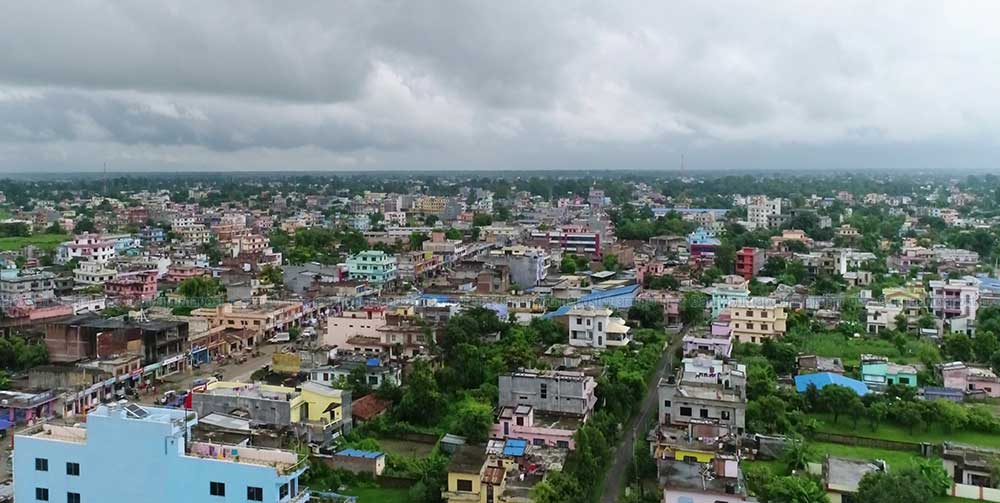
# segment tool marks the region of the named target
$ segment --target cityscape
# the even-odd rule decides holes
[[[0,503],[1000,503],[1000,175],[994,162],[1000,157],[1000,2],[895,1],[779,2],[442,1],[82,0],[0,2]]]
[[[994,499],[1000,448],[1000,340],[1000,244],[993,230],[1000,215],[1000,179],[993,175],[943,176],[844,173],[836,175],[528,174],[481,176],[378,173],[342,175],[178,175],[12,178],[0,180],[0,302],[2,312],[0,417],[8,494],[18,501],[179,501],[445,501],[452,502],[661,501],[956,501]]]

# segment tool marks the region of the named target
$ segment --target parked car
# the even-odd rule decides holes
[[[290,334],[287,332],[281,332],[267,340],[272,343],[284,343],[290,341]]]

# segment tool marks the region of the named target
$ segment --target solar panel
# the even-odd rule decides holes
[[[139,419],[143,419],[149,416],[149,412],[134,403],[130,403],[125,406],[127,412],[134,417]]]

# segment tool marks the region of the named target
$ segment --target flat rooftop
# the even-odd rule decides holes
[[[218,381],[208,385],[207,389],[202,393],[211,395],[222,396],[236,396],[266,400],[283,401],[290,401],[301,394],[292,388],[256,383],[249,383]]]

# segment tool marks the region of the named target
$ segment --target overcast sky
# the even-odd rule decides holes
[[[9,172],[94,170],[106,163],[114,171],[172,170],[569,169],[677,169],[683,152],[688,169],[812,168],[989,168],[1000,151],[1000,2],[838,1],[603,1],[318,1],[270,2],[201,0],[145,2],[12,0],[0,2],[0,170]]]

